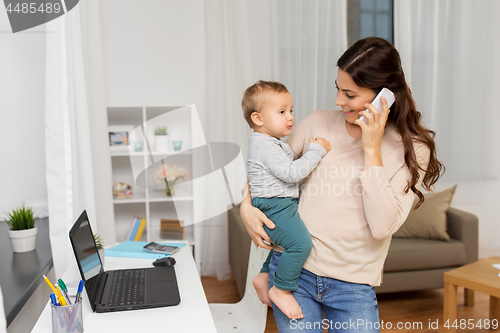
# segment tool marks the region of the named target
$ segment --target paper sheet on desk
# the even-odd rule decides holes
[[[104,251],[105,256],[118,257],[140,258],[151,259],[157,259],[166,257],[168,255],[157,253],[152,253],[142,248],[150,242],[132,241],[125,241]],[[180,248],[184,247],[187,243],[176,243],[156,242],[159,244],[176,246]]]
[[[493,264],[492,266],[498,269],[500,269],[500,264]],[[500,278],[500,273],[498,275]]]

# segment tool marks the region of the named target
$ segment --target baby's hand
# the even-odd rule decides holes
[[[327,152],[328,152],[331,150],[331,146],[329,141],[328,141],[324,138],[320,137],[316,137],[316,138],[311,137],[309,140],[309,142],[314,142],[319,144],[324,147]]]

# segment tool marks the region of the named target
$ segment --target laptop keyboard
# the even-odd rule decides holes
[[[144,304],[144,291],[145,269],[135,269],[133,270],[116,271],[114,279],[114,288],[112,291],[108,306],[133,305],[137,305]]]

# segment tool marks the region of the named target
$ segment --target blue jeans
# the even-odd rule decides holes
[[[336,332],[357,332],[370,333],[379,332],[379,319],[377,299],[373,287],[369,285],[346,282],[331,278],[318,276],[303,268],[299,278],[299,288],[292,293],[302,310],[304,318],[298,320],[294,319],[290,320],[277,306],[273,304],[273,310],[279,333],[317,332],[322,333],[323,328],[327,328],[329,333]],[[269,289],[273,284],[273,276],[280,259],[281,253],[274,251],[270,262],[269,281]],[[323,312],[326,318],[323,319]]]
[[[312,248],[312,242],[311,237],[298,212],[298,199],[286,197],[260,198],[256,197],[251,199],[252,205],[260,209],[276,226],[274,229],[270,229],[266,226],[263,227],[275,245],[283,247],[284,251],[279,264],[273,275],[274,280],[274,285],[279,289],[292,291],[297,289],[298,285],[298,279],[303,266],[309,255]],[[269,256],[264,264],[261,272],[268,271]]]

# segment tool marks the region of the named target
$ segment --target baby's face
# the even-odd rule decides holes
[[[263,123],[262,127],[257,131],[276,138],[281,138],[289,135],[293,129],[294,123],[294,118],[292,114],[293,110],[293,98],[288,92],[282,93],[268,92],[264,92],[261,97],[263,100],[260,112],[261,118]]]

